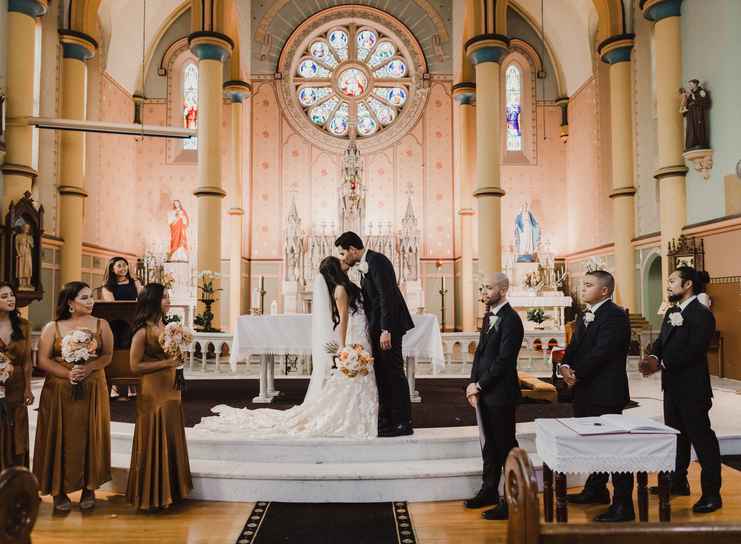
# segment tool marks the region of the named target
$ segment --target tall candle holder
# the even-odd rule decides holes
[[[445,333],[446,323],[446,295],[448,291],[446,287],[444,272],[441,271],[442,268],[442,263],[437,260],[436,265],[437,270],[441,272],[441,285],[438,291],[441,297],[441,331]]]

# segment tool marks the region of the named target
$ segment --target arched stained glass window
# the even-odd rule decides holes
[[[522,75],[520,70],[516,65],[512,64],[507,68],[505,76],[506,102],[505,114],[506,124],[506,151],[522,151],[521,112],[522,82]]]
[[[197,129],[198,115],[198,69],[195,63],[189,62],[185,67],[183,73],[183,120],[185,128],[193,129]],[[197,138],[193,137],[183,141],[183,149],[193,150],[197,150]]]

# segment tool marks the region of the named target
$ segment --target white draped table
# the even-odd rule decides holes
[[[239,317],[235,328],[230,357],[230,364],[234,372],[239,361],[248,360],[251,355],[259,355],[261,360],[259,396],[252,400],[256,403],[269,403],[280,393],[274,389],[274,366],[275,356],[293,355],[311,356],[311,314],[291,314],[289,315],[266,315],[262,316],[244,315]],[[406,369],[412,402],[421,402],[421,398],[415,388],[415,369],[417,360],[431,360],[434,374],[443,369],[445,364],[441,336],[437,317],[431,314],[413,315],[415,327],[403,337],[402,350],[406,363]]]
[[[648,511],[647,472],[659,472],[660,503],[659,508],[659,521],[670,521],[669,490],[669,474],[675,470],[676,435],[658,433],[646,434],[623,433],[615,434],[583,435],[579,434],[557,419],[536,419],[536,450],[543,463],[544,485],[544,514],[546,521],[553,521],[553,480],[555,472],[556,484],[556,522],[567,522],[566,474],[589,474],[595,472],[623,472],[638,473],[638,504],[640,521],[648,521]]]

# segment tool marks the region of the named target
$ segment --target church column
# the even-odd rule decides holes
[[[64,241],[61,250],[61,284],[81,280],[82,236],[84,213],[84,201],[87,196],[85,189],[85,133],[76,131],[61,131],[59,201],[60,235]],[[61,118],[82,120],[86,119],[87,92],[87,61],[93,57],[97,48],[97,42],[89,36],[78,31],[59,29],[59,35],[63,50],[62,73],[62,99]]]
[[[40,66],[37,61],[39,43],[36,38],[36,20],[47,12],[48,0],[8,0],[7,43],[9,47],[7,58],[7,126],[6,139],[7,151],[2,169],[4,176],[4,187],[2,197],[2,219],[7,212],[11,201],[18,201],[26,191],[31,191],[34,178],[37,174],[38,136],[38,129],[27,125],[24,120],[37,113],[35,107],[39,91]]]
[[[460,180],[460,208],[457,213],[460,217],[461,231],[461,291],[460,298],[462,321],[461,325],[463,332],[475,332],[475,318],[473,264],[473,219],[475,214],[472,201],[473,183],[476,172],[476,111],[474,106],[476,94],[475,84],[470,82],[457,83],[453,88],[453,94],[455,101],[460,105],[459,116],[460,166],[459,170]]]
[[[500,95],[500,61],[505,54],[509,45],[509,37],[499,34],[482,34],[466,42],[466,54],[475,66],[476,82],[476,188],[473,194],[478,199],[479,261],[479,273],[483,275],[502,270],[501,255],[501,199],[505,193],[500,185],[502,114]]]
[[[680,98],[677,89],[681,86],[682,76],[681,29],[680,19],[682,0],[642,0],[640,6],[646,18],[655,22],[654,34],[655,48],[655,70],[654,79],[656,84],[658,149],[658,169],[654,175],[659,183],[662,271],[662,277],[665,283],[669,275],[667,253],[668,245],[671,240],[679,237],[686,222],[686,198],[685,179],[687,171],[682,155],[683,151],[682,118],[679,112]]]
[[[234,332],[239,315],[243,313],[242,304],[245,297],[242,289],[241,280],[242,240],[244,211],[242,207],[243,147],[242,135],[243,131],[243,101],[250,96],[251,89],[248,83],[238,80],[233,80],[224,83],[224,95],[230,99],[232,156],[234,177],[229,193],[229,207],[228,211],[229,237],[228,251],[229,257],[229,328]]]
[[[216,32],[206,31],[198,31],[189,35],[189,47],[199,61],[198,96],[198,185],[194,192],[198,202],[197,257],[197,271],[221,272],[221,201],[226,194],[222,187],[221,156],[221,141],[223,106],[222,84],[223,80],[223,63],[229,56],[233,47],[233,41],[227,36]],[[220,328],[220,305],[216,304],[213,308],[214,315],[213,327]],[[219,288],[220,282],[218,278],[214,281],[214,288]],[[199,314],[203,309],[199,306]]]
[[[611,37],[600,44],[598,50],[602,60],[609,65],[611,124],[612,188],[611,196],[613,209],[613,233],[615,253],[616,301],[634,313],[638,307],[636,299],[635,280],[635,254],[632,246],[635,230],[634,196],[636,192],[634,184],[634,162],[631,81],[631,56],[634,34],[625,34]]]

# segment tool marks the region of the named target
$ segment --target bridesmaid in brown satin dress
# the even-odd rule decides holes
[[[15,292],[10,284],[3,281],[0,285],[0,352],[4,353],[11,362],[11,374],[5,383],[5,400],[7,408],[7,417],[0,419],[0,472],[11,466],[29,466],[29,428],[27,406],[33,404],[34,397],[31,391],[31,373],[32,369],[31,348],[31,327],[28,321],[20,317],[16,307]]]
[[[111,361],[113,349],[113,338],[108,322],[91,316],[94,303],[91,288],[84,282],[69,282],[59,293],[56,311],[57,320],[49,323],[43,329],[39,345],[38,366],[47,373],[40,399],[33,462],[33,472],[38,480],[41,494],[54,496],[54,511],[67,512],[72,508],[68,493],[81,489],[80,508],[87,511],[95,506],[95,490],[111,479],[110,407],[104,369]],[[73,365],[64,361],[61,354],[62,337],[81,327],[97,332],[98,356],[74,370]],[[83,384],[83,399],[73,399],[73,382]]]
[[[181,363],[165,354],[158,340],[164,329],[163,317],[170,309],[170,299],[163,285],[150,282],[139,295],[135,323],[135,332],[131,343],[130,362],[132,373],[141,376],[137,401],[137,413],[127,491],[127,498],[137,509],[146,510],[165,508],[187,496],[193,488],[189,464],[180,391],[175,387],[176,367]]]

